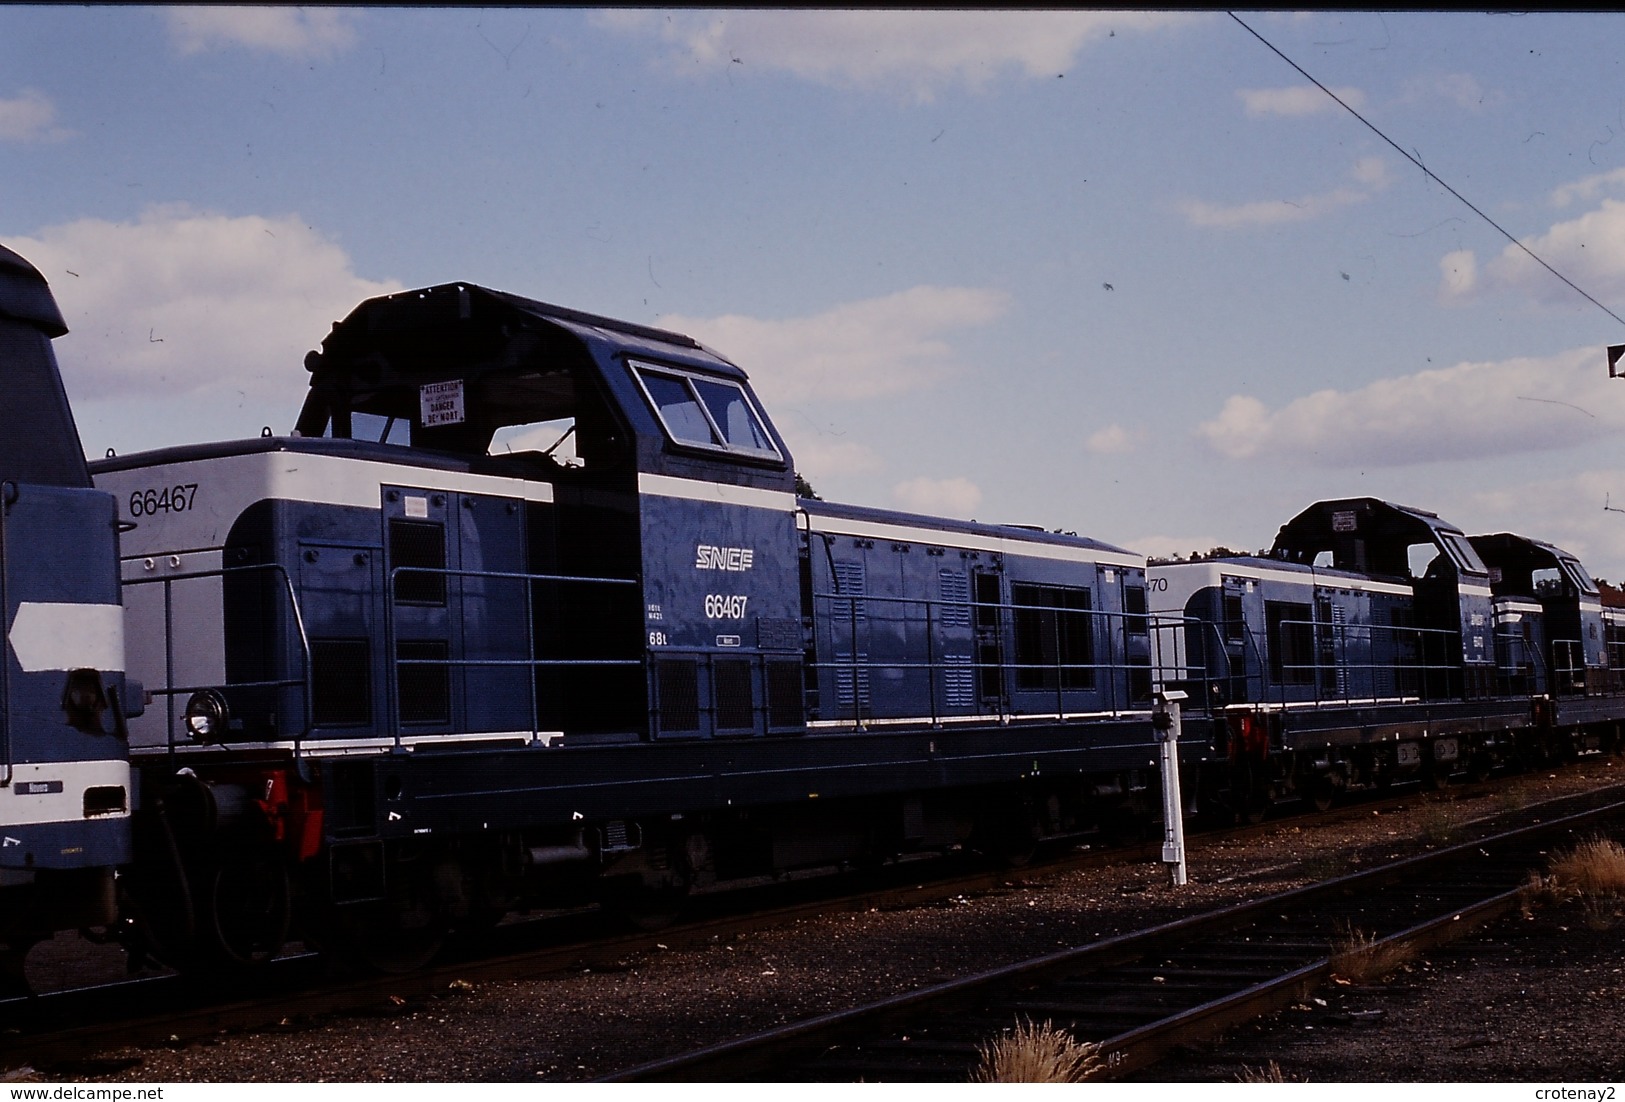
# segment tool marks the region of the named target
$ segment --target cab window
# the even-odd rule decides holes
[[[632,370],[669,438],[679,444],[713,449],[758,458],[782,458],[743,387],[731,380],[707,377],[670,368],[634,363]]]

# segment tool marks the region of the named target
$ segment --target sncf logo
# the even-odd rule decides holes
[[[752,568],[755,550],[748,548],[698,545],[695,566],[696,570],[716,570],[734,572],[748,571]]]

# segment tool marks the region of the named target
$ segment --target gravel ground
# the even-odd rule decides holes
[[[152,1082],[461,1081],[500,1082],[583,1080],[793,1020],[1295,886],[1401,854],[1460,840],[1475,819],[1625,777],[1621,763],[1594,761],[1557,774],[1522,777],[1496,793],[1418,795],[1403,808],[1342,821],[1298,819],[1248,841],[1193,843],[1190,885],[1175,889],[1156,865],[1014,878],[998,891],[894,911],[840,912],[775,928],[753,929],[744,918],[736,935],[700,947],[650,951],[606,968],[514,983],[457,984],[433,1000],[407,999],[372,1013],[339,1015],[170,1048],[129,1048],[76,1068],[46,1069],[51,1079]],[[1497,926],[1493,937],[1441,951],[1385,983],[1323,991],[1326,1007],[1310,1004],[1142,1075],[1147,1080],[1229,1081],[1272,1060],[1293,1080],[1619,1079],[1624,1075],[1616,1013],[1625,989],[1619,918],[1556,910]]]
[[[1621,1046],[1620,1008],[1625,1005],[1625,907],[1614,906],[1601,913],[1572,904],[1502,920],[1477,937],[1434,952],[1380,983],[1329,987],[1317,993],[1316,999],[1238,1030],[1222,1041],[1202,1046],[1134,1077],[1140,1081],[1244,1082],[1277,1072],[1285,1082],[1536,1082],[1592,1085],[1625,1081],[1625,1046]]]

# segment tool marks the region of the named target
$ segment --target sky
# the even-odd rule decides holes
[[[1608,375],[1606,345],[1625,341],[1625,16],[1607,13],[1217,12],[96,7],[0,6],[0,239],[47,275],[71,329],[56,348],[89,456],[290,430],[307,382],[302,359],[363,298],[457,280],[690,334],[745,368],[808,481],[829,500],[1076,532],[1151,555],[1268,547],[1280,525],[1319,499],[1371,495],[1436,512],[1471,533],[1513,531],[1565,546],[1601,577],[1625,581],[1625,393]]]

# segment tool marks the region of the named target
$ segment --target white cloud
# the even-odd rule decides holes
[[[1506,102],[1506,96],[1501,92],[1485,90],[1473,75],[1461,73],[1448,73],[1415,78],[1407,81],[1400,102],[1415,103],[1431,100],[1442,100],[1458,108],[1475,111],[1498,106]]]
[[[874,450],[860,443],[807,433],[794,427],[788,428],[780,422],[777,426],[784,437],[794,459],[796,470],[817,487],[820,480],[875,473],[885,465]]]
[[[609,12],[598,17],[601,25],[624,33],[657,34],[677,51],[673,66],[694,73],[736,66],[784,71],[811,82],[846,88],[905,87],[920,99],[929,99],[937,89],[957,82],[977,89],[1007,70],[1051,80],[1077,63],[1077,54],[1086,45],[1122,33],[1156,31],[1189,20],[1189,15],[1156,12],[1029,11],[733,10],[722,12]]]
[[[1550,201],[1555,208],[1561,209],[1577,202],[1589,202],[1595,200],[1603,191],[1625,185],[1625,167],[1605,173],[1591,175],[1574,182],[1560,186],[1551,192]]]
[[[953,330],[988,324],[1006,313],[1010,301],[1004,292],[983,289],[921,286],[885,297],[844,304],[817,315],[786,319],[763,319],[734,315],[703,319],[670,314],[659,319],[659,324],[694,336],[744,368],[770,408],[800,401],[854,401],[905,392],[927,386],[957,368],[950,345],[942,337]]]
[[[340,9],[243,6],[223,7],[185,6],[165,10],[172,43],[183,55],[239,46],[295,58],[327,58],[350,47],[357,40],[352,13]]]
[[[1084,443],[1085,450],[1093,454],[1123,454],[1134,450],[1148,435],[1148,430],[1144,428],[1128,429],[1114,423],[1091,434]]]
[[[1227,205],[1196,199],[1183,200],[1177,205],[1190,224],[1196,227],[1225,229],[1246,226],[1262,226],[1313,220],[1349,206],[1364,202],[1391,182],[1386,163],[1381,157],[1366,157],[1356,162],[1350,173],[1358,186],[1344,186],[1290,200],[1284,199],[1256,201]]]
[[[962,477],[939,479],[920,477],[899,483],[893,487],[893,497],[904,510],[926,514],[970,519],[982,500],[982,491],[974,482]]]
[[[0,99],[0,141],[41,142],[61,141],[73,136],[73,131],[56,126],[56,106],[45,94],[35,89],[25,89],[15,98]]]
[[[1239,89],[1236,94],[1242,100],[1245,112],[1252,116],[1300,117],[1327,111],[1342,110],[1334,100],[1318,87],[1304,85],[1267,89]],[[1332,90],[1343,102],[1357,109],[1364,105],[1365,97],[1359,88],[1345,87]]]
[[[1285,460],[1315,466],[1387,467],[1557,449],[1625,430],[1625,407],[1609,384],[1597,348],[1586,347],[1546,357],[1457,365],[1374,382],[1355,391],[1324,390],[1295,400],[1274,411],[1258,398],[1239,394],[1228,399],[1216,418],[1201,425],[1197,431],[1217,453],[1235,459]]]
[[[1568,476],[1513,485],[1470,495],[1459,508],[1453,507],[1451,519],[1475,533],[1510,531],[1554,544],[1578,556],[1591,572],[1618,584],[1625,579],[1625,515],[1605,510],[1605,503],[1612,509],[1625,508],[1625,469],[1584,471]]]
[[[357,277],[345,252],[294,215],[233,217],[176,206],[154,206],[132,223],[88,219],[43,228],[34,237],[8,236],[7,245],[37,266],[51,283],[71,332],[56,343],[72,391],[91,399],[159,394],[173,396],[218,387],[282,396],[305,383],[302,356],[325,336],[331,325],[364,298],[401,289],[399,285]]]
[[[1230,228],[1240,226],[1255,226],[1314,220],[1336,210],[1365,201],[1369,195],[1357,189],[1345,187],[1317,195],[1303,196],[1293,200],[1280,199],[1223,205],[1200,200],[1184,200],[1178,206],[1191,225],[1206,228]]]
[[[1605,302],[1625,296],[1625,201],[1604,198],[1600,206],[1573,219],[1553,225],[1545,234],[1523,240],[1528,249],[1592,296]],[[1512,293],[1549,304],[1568,305],[1584,302],[1576,292],[1517,246],[1509,244],[1496,256],[1484,263],[1476,286],[1479,293]]]

